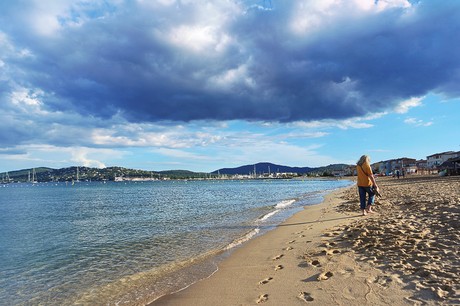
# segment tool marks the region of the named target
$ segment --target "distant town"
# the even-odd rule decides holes
[[[460,151],[449,151],[447,152],[437,153],[427,156],[426,159],[418,160],[410,158],[401,158],[383,161],[372,164],[373,172],[379,175],[402,175],[423,174],[458,175],[460,174]]]
[[[304,167],[293,167],[278,165],[270,163],[260,163],[252,165],[247,165],[235,168],[224,168],[209,173],[203,172],[194,172],[185,170],[151,171],[131,169],[121,167],[93,168],[76,166],[58,169],[44,167],[20,170],[2,173],[0,179],[1,184],[28,182],[28,183],[49,182],[63,182],[96,181],[113,181],[117,182],[130,181],[144,181],[186,179],[202,180],[211,179],[286,179],[305,176],[312,177],[339,177],[356,175],[356,165],[336,164],[316,168]],[[460,151],[449,151],[430,155],[421,160],[405,157],[377,162],[370,165],[377,176],[400,176],[421,174],[460,175]]]
[[[460,151],[447,151],[449,152],[436,153],[428,156],[424,159],[419,160],[411,158],[405,157],[382,161],[376,162],[371,165],[374,174],[378,176],[396,176],[413,175],[417,174],[422,175],[434,174],[443,175],[460,175]],[[345,176],[356,175],[356,165],[350,165],[340,170],[332,172],[334,176]]]

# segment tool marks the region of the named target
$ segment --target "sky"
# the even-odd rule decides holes
[[[156,171],[178,169],[205,172],[261,162],[270,162],[286,166],[315,167],[338,163],[355,164],[361,155],[368,154],[373,162],[403,157],[422,159],[434,153],[460,150],[460,1],[354,0],[129,0],[24,0],[0,1],[0,172],[39,167],[63,168],[71,166],[106,167],[115,166]]]

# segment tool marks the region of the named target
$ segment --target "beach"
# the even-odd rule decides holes
[[[307,207],[284,222],[275,229],[246,243],[235,250],[220,264],[217,272],[185,289],[154,301],[151,305],[374,305],[433,305],[460,304],[460,289],[457,281],[460,276],[459,250],[460,188],[460,177],[414,176],[398,179],[389,177],[377,178],[383,196],[375,202],[375,213],[361,217],[356,186],[344,188],[327,195],[321,204]]]

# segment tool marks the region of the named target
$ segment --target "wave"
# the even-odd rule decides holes
[[[256,228],[249,232],[245,235],[235,240],[225,247],[224,250],[229,250],[235,247],[240,245],[249,240],[260,232],[260,228]]]
[[[286,208],[291,205],[297,200],[294,199],[290,199],[292,200],[284,200],[278,203],[275,207],[277,209],[282,209]]]
[[[276,210],[271,212],[263,216],[257,220],[257,222],[261,222],[266,220],[280,211],[280,209],[278,209]]]
[[[274,208],[275,208],[275,210],[266,214],[261,217],[256,221],[257,223],[265,221],[274,215],[278,213],[282,210],[285,209],[297,201],[295,199],[291,199],[289,200],[284,200],[276,204]]]

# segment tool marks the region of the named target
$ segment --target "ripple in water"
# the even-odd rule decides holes
[[[275,226],[304,206],[319,202],[324,192],[349,185],[349,181],[333,180],[285,180],[255,181],[162,181],[138,183],[81,183],[73,185],[59,184],[9,184],[0,190],[0,300],[6,304],[36,304],[59,305],[82,304],[114,304],[118,303],[137,304],[147,303],[160,296],[187,286],[198,279],[211,275],[217,268],[216,263],[225,251],[233,248]]]

